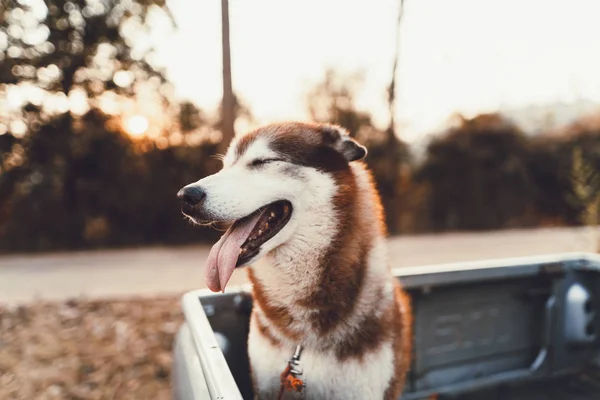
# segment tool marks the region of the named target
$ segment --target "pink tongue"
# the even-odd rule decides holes
[[[255,226],[261,214],[257,213],[254,217],[240,224],[235,224],[226,231],[226,232],[211,249],[207,262],[205,280],[208,287],[213,292],[224,291],[225,287],[234,271],[240,251],[242,245],[246,240]]]

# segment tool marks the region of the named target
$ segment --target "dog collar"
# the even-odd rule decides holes
[[[281,385],[278,400],[282,399],[285,391],[292,391],[301,392],[306,387],[305,382],[297,377],[298,375],[302,375],[302,370],[300,367],[300,358],[302,350],[302,346],[298,344],[292,357],[288,362],[284,370],[280,376]]]

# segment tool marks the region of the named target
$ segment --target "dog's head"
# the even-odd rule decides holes
[[[246,265],[294,239],[295,235],[311,235],[308,225],[314,230],[324,213],[334,214],[332,200],[338,189],[336,177],[349,171],[349,163],[365,158],[367,149],[351,138],[343,128],[329,124],[284,123],[269,125],[248,133],[233,140],[223,160],[223,167],[219,172],[184,187],[178,193],[183,214],[198,224],[224,222],[233,224],[213,247],[209,256],[205,281],[212,291],[223,290],[235,268]]]

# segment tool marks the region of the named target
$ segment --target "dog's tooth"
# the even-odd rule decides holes
[[[258,231],[258,235],[262,235],[263,231],[262,229]]]
[[[274,213],[276,212],[271,211],[270,216],[270,218],[274,218],[276,214]]]

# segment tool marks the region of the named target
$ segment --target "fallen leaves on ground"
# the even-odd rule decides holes
[[[138,298],[123,300],[72,300],[62,303],[40,303],[30,306],[8,307],[0,305],[0,399],[6,400],[13,399],[70,399],[74,400],[101,399],[171,399],[170,380],[173,341],[176,333],[183,320],[179,296],[157,298]]]

